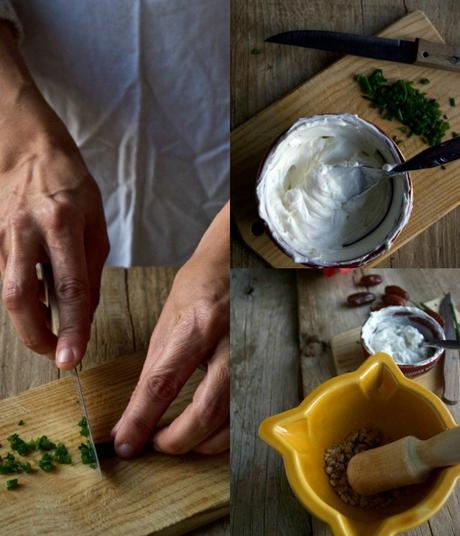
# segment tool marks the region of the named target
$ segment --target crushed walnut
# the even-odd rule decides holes
[[[400,493],[398,490],[394,490],[370,496],[363,496],[354,491],[348,481],[346,472],[349,461],[355,455],[363,451],[379,447],[384,444],[384,440],[383,433],[379,430],[371,428],[363,428],[349,434],[342,442],[333,444],[324,454],[325,470],[331,486],[343,502],[349,505],[369,509],[390,506]]]

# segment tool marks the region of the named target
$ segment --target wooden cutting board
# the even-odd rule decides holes
[[[65,442],[73,458],[73,466],[60,466],[52,473],[45,473],[38,469],[32,474],[19,474],[20,487],[14,491],[6,491],[5,481],[16,476],[0,475],[0,492],[1,498],[0,535],[34,534],[76,534],[80,536],[97,534],[126,535],[134,536],[182,534],[227,514],[229,507],[228,455],[209,456],[191,455],[175,457],[150,451],[137,459],[129,461],[112,458],[102,461],[103,479],[99,478],[96,471],[80,463],[78,447],[82,441],[77,424],[81,414],[73,377],[67,377],[0,401],[0,455],[7,454],[6,437],[15,431],[26,439],[45,434],[52,440]],[[81,372],[81,378],[96,442],[106,439],[125,407],[136,383],[145,357],[144,352],[125,356],[100,366]],[[196,371],[159,424],[166,424],[181,412],[189,402],[204,373]],[[20,420],[24,420],[24,425],[18,426]]]
[[[383,120],[361,95],[358,84],[352,79],[355,73],[368,73],[380,67],[389,80],[399,78],[417,81],[426,77],[432,82],[426,86],[416,85],[423,91],[440,101],[442,110],[447,114],[451,129],[445,139],[450,139],[450,131],[460,131],[460,73],[451,72],[371,59],[346,56],[234,130],[231,135],[231,190],[232,212],[240,232],[246,243],[272,266],[278,268],[302,268],[279,250],[265,232],[260,233],[260,221],[257,215],[255,196],[255,178],[260,161],[275,139],[295,122],[299,117],[324,113],[354,113],[376,124],[389,135],[405,138],[398,129],[400,123]],[[414,173],[414,206],[410,221],[390,251],[372,264],[377,264],[460,204],[460,189],[458,185],[460,162],[450,164],[445,171],[439,168]],[[417,11],[406,16],[378,35],[411,39],[419,37],[436,42],[443,42],[442,38],[423,12]],[[416,135],[399,146],[405,156],[409,158],[426,147]],[[459,106],[452,108],[449,104],[449,97],[456,97]]]

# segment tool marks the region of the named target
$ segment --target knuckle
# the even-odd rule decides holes
[[[149,400],[153,402],[170,402],[176,397],[180,390],[180,385],[176,378],[172,375],[165,373],[159,373],[147,377],[143,386],[144,389]]]
[[[57,281],[56,286],[56,293],[59,300],[65,303],[70,303],[79,302],[87,300],[89,293],[88,286],[81,280],[75,277],[63,277]]]
[[[63,201],[52,205],[47,214],[47,225],[52,232],[58,233],[64,230],[75,229],[81,218],[78,212],[70,203]]]
[[[3,302],[7,310],[11,312],[17,311],[21,309],[26,302],[27,298],[27,290],[24,285],[19,284],[17,281],[12,280],[8,280],[3,283],[2,296]]]

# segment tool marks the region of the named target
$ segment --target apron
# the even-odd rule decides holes
[[[189,258],[206,228],[229,197],[229,4],[226,0],[14,0],[13,4],[24,28],[23,55],[41,92],[66,125],[77,144],[89,169],[102,191],[111,247],[108,264],[121,266],[144,265],[180,265]]]

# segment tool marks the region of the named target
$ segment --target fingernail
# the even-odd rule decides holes
[[[128,458],[132,457],[134,453],[134,449],[131,444],[127,443],[122,443],[122,444],[115,447],[115,449],[118,455],[123,458]]]
[[[161,453],[162,451],[159,447],[157,443],[154,441],[153,440],[152,445],[154,450]]]
[[[75,360],[74,352],[69,348],[62,348],[58,353],[56,359],[57,364],[60,365],[67,365],[72,364]]]

